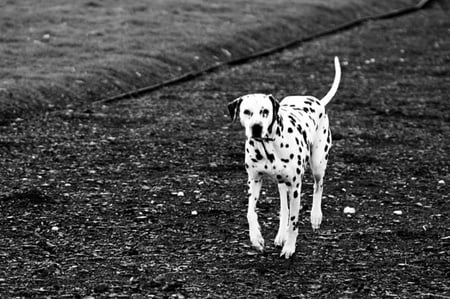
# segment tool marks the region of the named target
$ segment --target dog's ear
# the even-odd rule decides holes
[[[239,114],[241,102],[242,102],[242,98],[238,98],[232,101],[233,102],[228,103],[228,107],[229,113],[233,121],[235,121],[237,118]]]
[[[278,100],[272,95],[270,93],[269,98],[271,100],[273,108],[273,119],[275,120],[279,110],[280,104]]]
[[[273,110],[271,111],[273,112],[271,124],[270,123],[268,130],[270,134],[272,130],[272,128],[277,119],[279,109],[280,105],[279,101],[272,95],[270,93],[269,98],[271,101]]]

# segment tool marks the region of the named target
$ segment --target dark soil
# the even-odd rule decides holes
[[[335,298],[450,298],[450,222],[449,218],[450,154],[450,80],[450,12],[436,4],[430,9],[392,20],[376,22],[246,65],[154,93],[144,98],[108,106],[58,111],[27,120],[21,119],[0,128],[0,214],[0,296],[17,298],[130,298]],[[267,247],[264,253],[257,253],[249,244],[246,217],[246,176],[244,167],[243,132],[239,125],[230,123],[226,111],[226,102],[246,93],[269,92],[281,98],[288,94],[324,95],[333,81],[333,55],[340,56],[343,68],[343,84],[328,109],[335,140],[325,181],[324,202],[324,222],[318,234],[312,232],[308,221],[312,187],[308,173],[303,191],[303,218],[295,256],[290,260],[279,258],[280,250],[272,244],[277,228],[278,199],[274,183],[266,183],[259,213]],[[342,212],[347,205],[357,212],[349,217]]]

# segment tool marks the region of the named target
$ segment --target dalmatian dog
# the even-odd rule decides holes
[[[334,96],[339,86],[341,75],[339,59],[335,56],[335,77],[331,88],[321,100],[311,96],[287,96],[279,103],[272,95],[260,94],[250,94],[238,98],[228,104],[230,115],[234,121],[238,116],[245,131],[246,138],[245,147],[245,165],[248,176],[249,196],[247,217],[249,225],[249,234],[252,245],[260,251],[264,249],[264,240],[261,233],[256,210],[256,205],[259,198],[264,176],[271,178],[277,181],[280,198],[280,209],[279,228],[274,242],[276,246],[282,246],[281,256],[289,258],[294,254],[296,247],[296,241],[298,233],[300,201],[302,178],[308,163],[314,177],[314,187],[313,200],[310,218],[313,230],[319,229],[322,220],[321,201],[323,189],[323,179],[327,163],[328,155],[331,145],[331,135],[328,118],[324,108]]]

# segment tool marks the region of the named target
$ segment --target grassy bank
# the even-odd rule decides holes
[[[206,1],[195,0],[187,2],[179,0],[161,1],[149,1],[141,0],[129,2],[111,0],[103,1],[90,0],[76,1],[7,1],[0,5],[0,114],[3,118],[17,115],[26,111],[46,110],[84,103],[118,94],[174,77],[187,72],[249,54],[349,20],[358,16],[375,14],[417,2],[412,0],[392,1],[374,1],[350,0],[340,1],[312,0]]]

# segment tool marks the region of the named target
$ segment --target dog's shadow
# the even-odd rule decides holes
[[[234,266],[237,269],[256,272],[258,274],[262,276],[267,275],[276,275],[281,276],[294,274],[297,276],[304,276],[298,270],[311,262],[308,258],[311,254],[311,248],[305,244],[299,244],[296,253],[288,259],[279,255],[282,248],[271,244],[266,246],[263,252],[257,252],[256,250],[251,254],[249,258],[239,259]],[[306,243],[315,237],[315,233],[311,232],[300,232],[299,237],[299,242]]]

